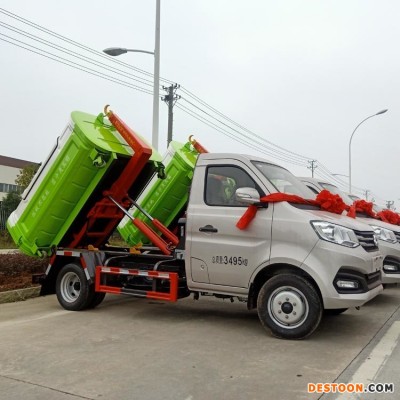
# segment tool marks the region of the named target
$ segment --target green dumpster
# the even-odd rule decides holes
[[[125,164],[132,156],[133,152],[116,130],[102,114],[96,116],[77,111],[71,113],[71,120],[62,134],[48,157],[39,170],[22,196],[22,200],[18,207],[10,216],[7,222],[7,227],[13,239],[19,248],[28,255],[37,256],[48,254],[51,248],[59,245],[75,220],[83,217],[80,213],[84,208],[89,209],[91,203],[97,201],[102,191],[110,185],[110,172],[121,170],[120,164]],[[154,150],[151,159],[156,163],[162,159]]]
[[[183,144],[172,140],[162,161],[165,168],[165,179],[154,177],[147,185],[137,202],[147,213],[161,222],[167,227],[183,212],[189,196],[189,190],[192,182],[193,172],[198,155],[197,151],[193,149],[190,143]],[[148,239],[134,226],[129,218],[125,217],[118,226],[118,230],[122,237],[129,245],[133,246],[140,243],[149,244]],[[151,225],[151,221],[133,206],[129,213],[135,218],[138,218]]]

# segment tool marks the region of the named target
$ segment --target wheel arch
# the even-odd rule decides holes
[[[316,290],[320,298],[322,304],[323,304],[323,300],[321,292],[319,286],[311,275],[302,269],[296,266],[290,264],[282,263],[279,263],[266,266],[258,272],[250,286],[249,294],[248,299],[247,306],[249,310],[253,309],[257,307],[257,301],[258,295],[264,283],[274,276],[280,274],[287,273],[301,276],[307,280]]]

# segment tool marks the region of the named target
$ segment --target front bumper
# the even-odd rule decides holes
[[[360,246],[356,248],[349,248],[320,240],[306,259],[301,267],[313,277],[317,284],[320,290],[323,303],[325,309],[342,308],[347,308],[360,306],[372,299],[383,290],[380,273],[382,269],[383,257],[379,251],[368,252]],[[357,290],[339,290],[335,282],[341,273],[348,273],[347,277],[356,276],[360,284]]]
[[[400,244],[398,243],[393,244],[382,241],[379,241],[379,247],[381,252],[384,257],[382,273],[382,283],[387,284],[400,282]]]
[[[373,289],[363,293],[357,294],[340,294],[336,297],[324,298],[324,308],[326,309],[349,308],[361,306],[371,300],[383,291],[383,287],[380,283],[378,286]]]

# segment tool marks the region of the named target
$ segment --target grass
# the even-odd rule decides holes
[[[0,230],[0,249],[12,249],[16,248],[16,246],[9,233],[5,230]]]

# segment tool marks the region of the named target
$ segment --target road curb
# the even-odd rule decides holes
[[[10,254],[19,253],[21,252],[17,249],[0,249],[0,254]]]
[[[13,291],[0,292],[0,304],[15,302],[22,301],[39,296],[41,287],[39,286],[34,286],[36,287],[31,287],[22,289],[12,290]]]

